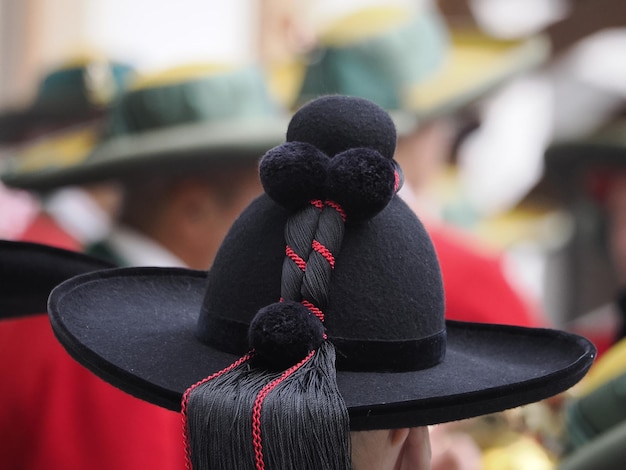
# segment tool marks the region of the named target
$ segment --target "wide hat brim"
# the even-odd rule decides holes
[[[49,190],[68,185],[80,185],[109,180],[120,180],[144,177],[148,174],[173,174],[194,172],[239,160],[258,159],[269,149],[284,142],[288,117],[270,117],[266,119],[242,120],[218,122],[203,122],[179,125],[174,127],[112,138],[103,141],[90,152],[85,153],[83,158],[74,159],[66,165],[62,161],[32,170],[21,168],[18,158],[4,170],[1,179],[7,185],[12,187],[40,191]]]
[[[181,396],[191,385],[234,362],[239,357],[215,349],[201,342],[195,335],[196,325],[210,273],[177,268],[121,268],[81,275],[62,283],[51,294],[48,306],[52,327],[57,337],[72,356],[106,381],[139,398],[172,410],[180,410]],[[586,338],[555,330],[539,329],[447,321],[447,352],[444,360],[433,368],[408,372],[337,372],[338,386],[349,409],[352,430],[375,429],[427,425],[472,417],[534,402],[566,390],[581,379],[593,362],[595,348]]]
[[[575,168],[607,167],[612,168],[626,165],[626,120],[612,124],[606,129],[588,138],[575,141],[556,142],[547,149],[545,157],[546,167],[551,170],[560,171]]]
[[[41,133],[41,128],[46,129],[49,131],[69,126],[96,120],[102,117],[106,111],[105,107],[100,108],[94,107],[87,109],[81,107],[71,106],[67,106],[63,109],[47,109],[36,106],[32,106],[26,109],[9,111],[0,114],[0,142],[7,143],[13,143],[21,140],[27,137],[29,133],[35,130]]]
[[[532,71],[546,62],[550,55],[550,44],[547,36],[538,35],[521,40],[507,40],[495,39],[469,27],[459,27],[451,31],[449,51],[438,69],[411,85],[402,93],[402,102],[399,109],[388,109],[396,127],[399,136],[409,135],[423,122],[428,122],[441,117],[449,116],[469,108],[516,77]],[[377,102],[376,98],[362,93],[351,84],[342,84],[342,89],[334,89],[323,84],[314,97],[312,93],[315,88],[306,91],[299,101],[306,101],[321,94],[337,93],[360,96]]]
[[[115,266],[107,261],[79,253],[35,243],[0,240],[0,319],[4,319],[37,314],[45,314],[47,306],[47,301],[51,290],[60,283],[76,275],[102,269],[111,268]]]
[[[429,120],[454,113],[467,107],[478,101],[515,77],[535,69],[546,61],[550,53],[548,38],[540,35],[517,41],[496,40],[473,30],[460,29],[452,31],[450,53],[440,70],[433,74],[426,80],[417,84],[409,91],[406,107],[417,115],[419,120]]]

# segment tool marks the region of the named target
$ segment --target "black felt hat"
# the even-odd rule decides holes
[[[293,353],[273,369],[283,369],[314,348],[320,332],[298,334],[280,321],[259,326],[261,315],[283,304],[307,306],[308,312],[324,319],[323,339],[335,346],[337,386],[349,413],[351,430],[381,429],[432,424],[476,416],[540,400],[565,390],[581,379],[592,363],[596,348],[586,339],[563,331],[445,321],[443,288],[438,261],[428,234],[416,216],[395,193],[398,188],[398,170],[392,159],[396,138],[390,115],[367,100],[330,95],[308,103],[296,113],[289,124],[286,143],[266,153],[259,170],[266,192],[247,208],[229,231],[209,272],[167,268],[122,268],[78,276],[58,286],[48,300],[53,331],[71,355],[104,379],[135,396],[173,410],[180,410],[183,395],[191,386],[232,364],[252,347],[278,362]],[[320,222],[312,236],[300,218],[306,211],[313,217],[334,217],[342,238]],[[331,272],[329,279],[313,271],[320,260]],[[292,239],[307,238],[310,249],[302,251]]]
[[[45,313],[49,294],[56,285],[74,276],[84,273],[115,267],[111,263],[88,255],[35,243],[0,240],[0,319]]]

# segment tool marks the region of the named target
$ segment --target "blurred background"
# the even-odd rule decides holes
[[[150,71],[184,63],[210,60],[230,62],[233,58],[241,62],[252,60],[258,55],[259,15],[259,2],[236,0],[231,2],[184,0],[179,3],[160,1],[154,2],[141,0],[136,2],[59,0],[55,1],[22,1],[3,0],[0,4],[1,39],[0,50],[3,72],[0,82],[0,104],[3,108],[24,105],[33,99],[40,79],[46,72],[78,55],[100,53],[110,58],[130,63],[140,71]]]
[[[77,162],[90,161],[92,149],[112,135],[112,114],[127,92],[177,82],[162,72],[202,64],[229,68],[258,67],[276,109],[286,116],[315,92],[304,93],[313,68],[322,66],[334,50],[359,50],[359,61],[374,57],[375,43],[367,43],[410,18],[422,19],[436,12],[436,19],[410,40],[394,35],[401,64],[417,62],[412,94],[404,90],[397,102],[380,104],[403,114],[408,131],[401,136],[402,148],[419,135],[419,169],[397,157],[405,170],[406,188],[401,194],[431,230],[442,261],[446,289],[457,283],[474,292],[480,304],[492,303],[499,316],[460,318],[572,329],[593,339],[602,355],[622,339],[626,331],[626,196],[624,172],[626,163],[626,4],[624,0],[181,0],[0,0],[0,169],[4,183],[0,187],[0,238],[37,241],[79,250],[106,238],[121,211],[115,173],[107,175],[107,188],[82,185],[74,192],[60,192],[60,186],[38,186],[30,181],[25,156],[36,154],[35,178],[67,164],[75,147],[62,144],[49,145],[60,132],[97,121],[98,131]],[[82,94],[88,104],[80,117],[69,101],[58,100],[56,71],[83,69]],[[361,65],[334,82],[327,78],[316,93],[345,92],[341,80],[366,80],[374,70]],[[547,418],[535,430],[554,462],[564,452]],[[77,227],[70,244],[60,242],[47,224],[34,236],[31,228],[43,211],[68,232]],[[479,264],[460,263],[462,250],[503,278],[492,285],[480,278],[478,288],[471,283]],[[445,295],[451,310],[475,301],[469,293],[457,301]],[[403,83],[401,67],[392,65],[391,83]],[[112,62],[125,65],[124,74],[101,67]],[[358,62],[346,52],[333,67]],[[149,114],[161,105],[157,103],[143,98]],[[511,304],[513,300],[524,321],[514,320]],[[439,228],[446,229],[445,241],[439,242]],[[377,78],[377,92],[389,86]],[[199,267],[210,267],[210,255]],[[511,291],[501,295],[502,282]],[[525,427],[535,418],[525,416]],[[63,163],[54,160],[61,151]],[[482,69],[483,78],[472,69]]]

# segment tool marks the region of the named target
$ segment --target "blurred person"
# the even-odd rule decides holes
[[[12,155],[13,161],[9,163],[10,169],[2,171],[16,173],[57,166],[86,157],[98,140],[103,116],[111,102],[115,100],[135,70],[128,64],[109,60],[96,53],[90,53],[77,56],[50,70],[41,80],[37,94],[32,104],[25,109],[9,111],[0,116],[0,142],[8,147],[7,154]],[[114,185],[103,182],[99,185],[67,187],[50,192],[34,193],[41,203],[41,210],[22,230],[18,236],[21,240],[39,242],[79,251],[86,245],[94,242],[105,236],[118,203],[118,192]]]
[[[138,80],[110,111],[107,122],[108,136],[99,141],[87,158],[67,159],[63,165],[26,167],[28,159],[16,160],[20,166],[9,168],[1,177],[12,186],[44,192],[72,185],[84,186],[103,181],[117,180],[125,191],[118,226],[113,228],[107,245],[89,246],[88,251],[101,255],[111,253],[112,263],[189,266],[204,270],[208,267],[223,235],[242,207],[261,191],[256,162],[266,149],[284,140],[284,120],[267,94],[261,77],[255,68],[195,65],[170,70]],[[12,468],[124,469],[137,468],[184,469],[184,451],[180,436],[180,416],[125,394],[92,375],[69,356],[57,343],[45,314],[0,321],[2,361],[7,366],[1,371],[2,397],[12,404],[1,417],[0,430],[11,444],[0,448],[0,461]],[[49,391],[41,400],[42,390]]]
[[[594,212],[586,211],[590,215],[595,214],[599,223],[595,225],[594,236],[596,244],[605,250],[614,273],[616,287],[613,299],[577,317],[565,324],[565,328],[587,335],[596,345],[601,356],[611,346],[626,336],[626,297],[624,293],[626,284],[626,127],[624,119],[620,117],[586,139],[571,140],[554,143],[546,152],[546,164],[548,175],[561,189],[560,196],[568,199],[567,203],[575,212],[585,205],[591,208],[595,205]]]
[[[47,293],[43,289],[50,289],[64,278],[89,270],[110,267],[109,263],[98,261],[91,264],[77,263],[79,254],[68,253],[63,266],[79,265],[67,273],[61,266],[53,248],[36,248],[44,265],[35,269],[18,256],[13,265],[4,258],[2,288],[2,321],[0,325],[0,380],[3,385],[0,394],[8,405],[0,413],[0,461],[3,467],[19,469],[84,469],[136,468],[146,465],[154,468],[179,469],[184,466],[184,452],[178,441],[178,416],[139,401],[92,377],[65,352],[55,341],[45,314]],[[17,156],[2,170],[9,174],[23,176],[30,171],[46,171],[84,158],[94,146],[99,136],[101,120],[107,104],[122,87],[131,69],[124,64],[88,60],[68,63],[48,74],[42,83],[34,104],[28,109],[4,115],[1,138],[17,146],[10,152]],[[18,237],[79,251],[107,231],[108,220],[115,205],[115,193],[108,185],[95,185],[34,192],[41,197],[43,208]],[[107,442],[108,452],[99,451],[99,444]],[[42,290],[40,297],[33,293],[33,285]],[[60,274],[43,273],[49,267]],[[19,276],[27,274],[28,281]]]
[[[626,385],[626,338],[611,346],[593,365],[588,376],[574,388],[564,408],[564,426],[562,438],[566,450],[558,465],[559,470],[579,470],[590,468],[605,470],[621,469],[626,458],[626,409],[623,390]]]
[[[626,440],[624,432],[623,393],[626,360],[624,290],[626,268],[624,245],[624,210],[626,206],[626,127],[621,114],[597,131],[583,138],[571,138],[551,143],[545,154],[545,170],[541,184],[544,196],[548,195],[573,214],[576,221],[575,248],[609,260],[615,287],[614,298],[580,315],[572,315],[573,319],[562,324],[564,329],[584,335],[592,341],[598,350],[598,360],[591,369],[588,379],[572,390],[558,409],[561,428],[559,434],[561,450],[558,468],[571,470],[588,468],[613,469],[623,466],[623,451]],[[594,267],[583,263],[572,265],[583,276]]]
[[[397,195],[400,184],[393,158],[396,138],[393,121],[383,109],[364,99],[334,95],[312,101],[296,112],[288,127],[286,143],[267,151],[259,166],[265,193],[255,200],[233,225],[220,247],[210,274],[186,269],[120,269],[78,277],[56,288],[50,298],[50,320],[63,345],[94,373],[145,400],[182,412],[189,463],[195,469],[237,469],[418,470],[430,468],[428,425],[467,418],[536,401],[561,392],[580,380],[593,361],[594,348],[585,338],[555,330],[445,321],[444,294],[437,256],[426,230],[414,213]],[[124,290],[125,296],[109,295]]]
[[[550,57],[542,67],[509,83],[482,105],[478,111],[481,125],[464,140],[458,151],[458,164],[463,204],[473,216],[473,227],[482,234],[487,234],[505,248],[526,279],[526,284],[540,300],[550,319],[559,326],[606,300],[614,287],[607,259],[581,234],[589,225],[581,211],[574,216],[549,194],[549,183],[544,177],[544,152],[551,142],[583,138],[609,122],[622,105],[626,92],[626,70],[622,56],[626,41],[626,4],[619,0],[533,0],[532,6],[525,0],[468,0],[465,5],[472,10],[479,26],[497,37],[511,40],[542,30],[550,42]],[[517,233],[506,232],[506,226],[518,226]],[[503,233],[499,240],[493,233]],[[443,3],[460,3],[452,0]]]
[[[61,168],[5,176],[13,185],[44,190],[70,184],[87,184],[104,180],[115,180],[119,185],[122,195],[115,223],[105,239],[86,248],[88,252],[111,260],[120,265],[186,266],[206,270],[230,223],[261,189],[257,173],[257,161],[264,150],[282,139],[280,110],[268,93],[262,76],[256,68],[231,67],[214,64],[197,64],[178,67],[138,78],[113,106],[107,118],[107,135],[85,160]]]
[[[0,396],[6,405],[0,408],[0,460],[3,468],[31,470],[50,469],[94,469],[98,470],[144,468],[180,470],[184,467],[184,450],[180,442],[180,418],[175,414],[138,400],[93,377],[87,370],[74,361],[55,339],[45,312],[49,293],[55,285],[77,274],[112,267],[110,263],[75,252],[39,244],[4,241],[0,242],[0,379]]]

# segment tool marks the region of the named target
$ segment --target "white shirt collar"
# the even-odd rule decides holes
[[[187,267],[184,262],[164,247],[155,241],[136,231],[128,227],[115,226],[111,230],[107,242],[114,251],[131,266],[148,266],[171,267]]]
[[[106,237],[111,225],[111,219],[86,191],[77,187],[67,187],[56,191],[47,198],[44,205],[47,211],[60,227],[82,244],[94,243]]]

